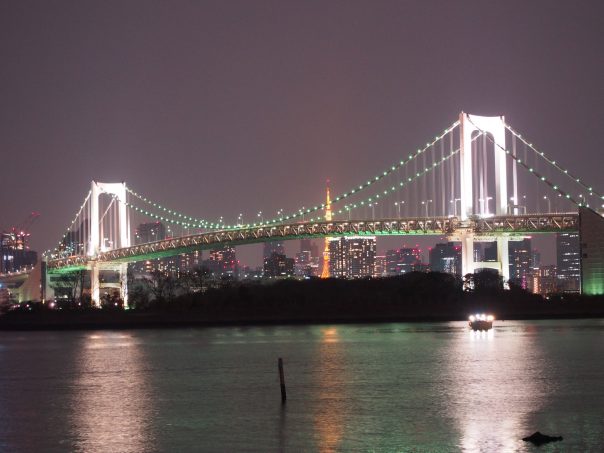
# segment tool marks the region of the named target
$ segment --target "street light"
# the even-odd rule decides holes
[[[241,213],[238,215],[237,224],[240,228],[241,227],[242,217],[243,214]]]
[[[451,199],[449,202],[454,204],[454,216],[457,217],[457,202],[461,202],[461,199],[459,198],[454,198],[456,199]],[[461,203],[460,204],[461,206]]]
[[[511,203],[512,204],[508,204],[508,206],[507,210],[508,214],[515,215],[518,209],[517,208],[517,204],[516,197],[513,196],[509,198],[509,200]]]
[[[375,220],[375,206],[378,205],[378,202],[374,202],[376,203],[370,203],[369,205],[372,209],[372,220]]]
[[[402,201],[398,202],[394,202],[394,204],[397,208],[398,216],[399,220],[401,217],[401,206],[405,204],[405,201]]]
[[[430,203],[432,203],[433,200],[431,198],[430,200],[422,201],[421,202],[422,205],[425,205],[426,213],[426,217],[428,217],[429,202]]]
[[[492,197],[487,197],[485,198],[480,198],[479,201],[481,204],[481,214],[484,215],[489,215],[488,202],[488,201],[492,199]],[[486,214],[485,211],[484,206],[486,203]]]
[[[263,215],[262,211],[259,211],[257,215],[260,219],[262,225],[264,223],[263,219]]]
[[[548,197],[544,195],[543,198],[543,199],[547,200],[548,206],[548,213],[551,213],[551,203],[549,197]]]

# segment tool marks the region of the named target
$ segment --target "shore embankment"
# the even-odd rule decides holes
[[[128,310],[102,309],[53,310],[42,307],[35,310],[16,310],[0,316],[0,330],[42,330],[168,328],[199,326],[282,324],[339,323],[434,322],[465,320],[469,314],[478,312],[493,314],[497,320],[528,319],[604,318],[604,297],[591,297],[563,294],[546,298],[529,293],[519,288],[504,290],[498,287],[485,287],[463,292],[460,280],[444,274],[430,273],[418,273],[394,278],[357,280],[320,280],[302,281],[286,280],[271,284],[239,284],[199,293],[184,294],[170,299],[138,301],[134,308]]]

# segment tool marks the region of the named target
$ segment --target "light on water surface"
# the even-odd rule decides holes
[[[40,332],[18,333],[0,332],[0,451],[189,452],[255,451],[262,452],[299,451],[452,452],[531,452],[536,450],[519,439],[538,430],[565,438],[553,451],[599,451],[604,442],[601,408],[604,404],[604,370],[599,359],[604,353],[604,322],[599,320],[499,322],[487,332],[472,332],[466,322],[402,324],[236,327],[198,329],[95,332]],[[283,357],[288,403],[281,405],[276,358]]]

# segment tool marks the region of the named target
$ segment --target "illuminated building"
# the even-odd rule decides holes
[[[557,271],[555,265],[549,265],[545,266],[540,266],[539,268],[535,269],[532,275],[532,288],[532,292],[543,295],[548,295],[557,292]]]
[[[586,208],[580,208],[580,232],[581,280],[580,285],[582,293],[588,295],[604,295],[604,219],[601,215]]]
[[[294,272],[294,259],[286,257],[284,254],[273,253],[270,257],[264,259],[264,277],[271,278],[280,277],[284,277],[293,276]]]
[[[299,276],[303,276],[307,277],[313,275],[311,266],[312,262],[311,251],[302,251],[297,253],[295,257],[295,275]]]
[[[452,242],[446,243],[439,243],[429,250],[429,266],[431,271],[438,272],[461,275],[461,246]]]
[[[529,285],[528,280],[530,279],[532,263],[533,252],[531,248],[531,238],[526,238],[520,241],[508,241],[509,259],[509,269],[510,281],[524,289],[528,289]]]
[[[202,251],[195,251],[193,252],[187,253],[179,255],[179,272],[187,272],[201,265],[202,263]]]
[[[274,253],[280,254],[284,255],[285,253],[283,242],[279,241],[272,241],[268,242],[264,242],[263,247],[263,258],[265,259],[270,257]]]
[[[134,244],[137,245],[163,240],[167,238],[166,229],[165,225],[158,221],[156,222],[140,223],[135,230]],[[150,273],[156,271],[160,271],[167,274],[172,274],[178,272],[179,266],[174,257],[162,259],[152,259],[134,263],[132,264],[132,268],[135,272],[144,273]]]
[[[388,250],[386,254],[386,271],[387,275],[392,276],[398,275],[414,271],[420,271],[422,267],[421,264],[421,250],[417,247],[413,248],[404,248],[392,250]]]
[[[237,277],[239,264],[236,258],[236,252],[234,247],[226,246],[221,249],[211,250],[209,255],[209,259],[203,262],[205,267],[214,275],[220,277],[228,277],[233,278]]]
[[[375,275],[375,267],[376,245],[375,237],[361,236],[350,236],[352,237],[329,238],[328,242],[329,266],[329,275],[333,277],[342,278],[356,278],[369,277]]]
[[[0,234],[0,273],[15,272],[26,268],[33,267],[37,261],[37,252],[30,250],[27,244],[28,233],[4,232]]]
[[[557,266],[558,290],[566,292],[580,292],[581,268],[580,250],[579,247],[579,233],[558,233],[556,237],[557,257]]]
[[[374,276],[377,277],[383,277],[387,276],[386,265],[386,256],[376,256],[375,259],[375,271]]]

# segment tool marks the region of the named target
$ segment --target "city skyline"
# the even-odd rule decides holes
[[[604,1],[364,0],[11,0],[0,2],[0,356],[3,374],[0,389],[0,451],[173,452],[333,452],[339,451],[530,452],[551,441],[556,451],[602,451],[604,388],[604,191],[599,134],[604,123]]]
[[[590,181],[598,182],[598,168],[588,163],[598,148],[595,133],[604,115],[597,101],[603,67],[597,43],[600,5],[587,3],[582,9],[549,5],[547,19],[541,22],[540,3],[522,4],[523,21],[514,22],[520,2],[490,5],[480,29],[457,6],[436,3],[415,7],[408,17],[405,5],[381,4],[369,9],[358,2],[344,9],[332,4],[287,5],[269,2],[253,7],[244,3],[189,5],[176,11],[158,4],[144,3],[150,22],[140,21],[138,4],[64,5],[60,14],[50,15],[49,5],[5,5],[0,20],[0,51],[4,62],[2,91],[6,100],[0,125],[0,147],[6,156],[25,154],[27,164],[14,159],[3,159],[7,190],[1,193],[2,229],[18,223],[34,210],[43,214],[32,228],[32,248],[41,251],[56,243],[91,179],[129,182],[135,190],[196,216],[256,219],[259,210],[266,214],[322,201],[325,179],[329,177],[335,193],[348,189],[420,145],[462,110],[482,114],[503,114],[549,154]],[[501,42],[495,54],[476,45],[475,34]],[[451,78],[444,84],[425,67],[450,67]],[[281,31],[284,23],[290,23],[285,42],[268,41],[268,32]],[[364,61],[349,58],[362,36]],[[569,85],[568,66],[583,80]],[[423,33],[423,22],[434,21],[434,33]],[[226,27],[214,27],[212,20],[230,17]],[[84,33],[86,40],[70,40],[70,34]],[[413,36],[421,37],[423,50],[414,45]],[[568,149],[573,149],[582,159],[569,158]],[[194,21],[208,22],[206,27],[192,27]],[[373,18],[387,18],[377,29]],[[128,33],[132,25],[140,31],[136,37]],[[383,59],[395,49],[399,58]],[[247,11],[251,20],[236,22]],[[505,69],[522,67],[522,75]],[[422,77],[415,76],[413,68],[422,68]],[[547,41],[549,52],[537,52]],[[570,13],[582,20],[567,21]],[[105,25],[113,32],[108,40]],[[461,71],[471,65],[475,72]],[[161,56],[167,64],[156,64]],[[458,40],[447,39],[454,32]]]

